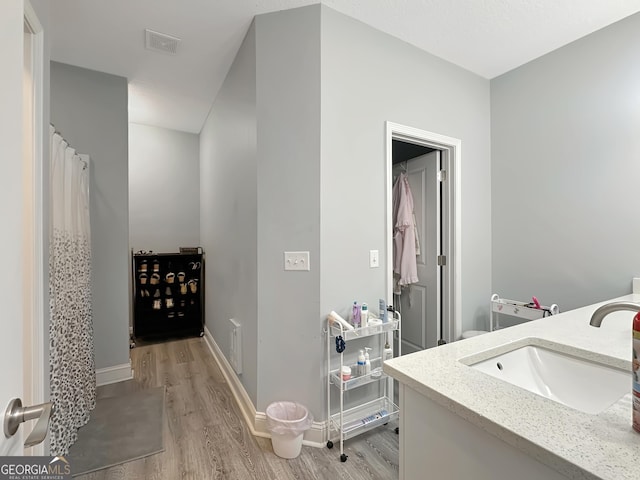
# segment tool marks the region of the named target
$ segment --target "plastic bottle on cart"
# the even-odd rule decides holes
[[[357,303],[355,300],[352,309],[351,322],[352,324],[355,328],[359,328],[361,325],[361,308]]]
[[[635,431],[640,432],[640,312],[635,315],[633,322],[632,359],[632,383],[633,387],[632,398],[632,409],[633,413],[632,418],[632,424]]]
[[[361,376],[364,375],[365,365],[365,357],[364,350],[360,349],[358,358],[357,363],[357,367],[356,372],[357,370],[357,376]]]
[[[388,321],[387,315],[388,315],[387,311],[386,302],[384,299],[379,299],[379,317],[382,321],[383,323],[387,323]]]
[[[387,339],[384,347],[383,354],[383,358],[382,356],[383,361],[389,360],[393,358],[393,351],[389,344]]]
[[[365,357],[364,367],[364,371],[363,375],[367,375],[371,373],[371,365],[369,353],[370,347],[365,347],[365,353],[364,357]]]
[[[368,304],[363,302],[361,306],[361,314],[360,316],[361,324],[363,327],[367,325],[368,321]]]

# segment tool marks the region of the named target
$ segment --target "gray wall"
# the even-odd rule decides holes
[[[200,241],[200,194],[199,135],[152,126],[130,123],[129,128],[129,233],[130,245],[133,250],[152,250],[156,252],[177,252],[180,246],[198,246]]]
[[[640,174],[640,123],[638,86],[640,82],[640,15],[636,14],[491,81],[492,139],[492,254],[493,290],[506,298],[526,300],[535,295],[544,303],[557,303],[563,311],[631,292],[631,277],[640,275],[640,226],[635,198]]]
[[[252,25],[238,53],[200,134],[200,221],[201,243],[207,255],[205,294],[207,300],[206,325],[225,355],[229,357],[229,318],[235,318],[243,325],[243,373],[240,378],[246,391],[255,405],[257,401],[258,389],[257,250],[257,163],[256,130],[256,70],[255,27]]]
[[[286,399],[298,401],[309,407],[317,419],[324,418],[324,386],[318,375],[324,356],[320,322],[320,279],[321,275],[320,222],[320,8],[316,6],[267,14],[256,18],[258,177],[257,193],[258,215],[258,362],[259,368],[257,409],[263,412],[271,401]],[[283,251],[309,251],[311,271],[284,271]]]
[[[319,139],[320,103],[319,8],[313,7],[257,17],[245,39],[201,133],[201,242],[209,253],[207,267],[207,302],[216,308],[207,308],[207,326],[225,354],[229,353],[229,318],[235,318],[243,324],[243,373],[240,378],[257,409],[262,412],[270,402],[279,399],[294,399],[311,406],[323,404],[318,389],[318,357],[321,353],[320,330],[313,320],[319,316]],[[283,254],[284,250],[310,250],[312,272],[283,272]]]
[[[483,327],[487,321],[490,293],[491,207],[489,82],[484,79],[333,10],[322,6],[322,144],[321,195],[322,255],[321,314],[348,306],[356,299],[377,307],[378,299],[386,296],[386,266],[385,120],[461,139],[462,225],[462,330]],[[379,249],[381,268],[369,269],[368,254],[369,249]]]
[[[201,238],[209,253],[207,285],[207,325],[225,353],[229,354],[228,317],[238,318],[245,328],[243,384],[260,412],[273,400],[292,399],[308,405],[317,420],[325,417],[324,369],[325,365],[324,321],[327,311],[347,306],[356,298],[375,304],[385,292],[384,269],[368,269],[368,249],[385,250],[384,143],[385,119],[463,139],[463,316],[468,329],[487,316],[490,291],[490,231],[489,82],[327,8],[315,5],[258,16],[244,43],[201,134]],[[310,251],[311,272],[284,272],[283,251],[304,250]]]
[[[51,121],[56,128],[79,153],[89,154],[91,158],[91,208],[93,287],[92,291],[95,344],[96,369],[128,363],[129,359],[128,330],[129,318],[129,288],[128,181],[128,144],[127,79],[60,63],[51,62]]]

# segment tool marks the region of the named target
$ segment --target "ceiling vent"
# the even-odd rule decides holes
[[[174,55],[177,53],[178,44],[182,39],[151,30],[145,28],[145,47],[150,50],[161,52]]]

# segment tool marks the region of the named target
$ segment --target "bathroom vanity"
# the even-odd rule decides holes
[[[424,472],[432,472],[435,478],[451,480],[536,480],[577,479],[636,480],[640,478],[640,435],[632,429],[631,336],[633,312],[622,311],[609,314],[599,329],[589,325],[591,314],[604,302],[386,361],[383,370],[400,382],[400,480],[424,479]],[[542,389],[536,393],[535,379],[529,383],[525,377],[526,363],[516,357],[527,349],[529,357],[551,352],[553,359],[542,358],[543,372],[565,392],[557,398]],[[610,300],[640,302],[639,293]]]

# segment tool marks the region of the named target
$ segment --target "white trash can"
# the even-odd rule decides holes
[[[303,440],[304,432],[309,429],[314,419],[307,408],[295,402],[280,401],[271,403],[266,409],[267,423],[271,436],[274,453],[280,457],[288,459],[296,458],[300,454]]]

